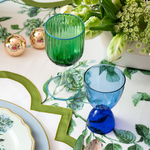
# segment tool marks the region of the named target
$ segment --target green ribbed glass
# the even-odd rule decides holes
[[[85,29],[84,22],[78,17],[74,15],[70,14],[58,14],[49,18],[45,24],[45,46],[46,52],[50,60],[56,64],[61,66],[65,66],[63,68],[70,66],[78,61],[81,57],[83,53],[84,47],[84,43]],[[76,80],[70,75],[66,75],[66,74],[65,70],[62,74],[62,75],[54,77],[47,82],[47,84],[46,88],[49,95],[55,99],[60,100],[69,100],[77,96],[80,92],[80,84],[76,82]],[[58,81],[57,83],[54,81]]]
[[[84,35],[85,29],[84,24],[82,20],[76,16],[69,14],[58,14],[54,16],[53,16],[47,20],[46,24],[45,25],[45,46],[47,54],[51,61],[58,65],[65,66],[69,66],[77,62],[81,57],[83,53],[84,45]]]

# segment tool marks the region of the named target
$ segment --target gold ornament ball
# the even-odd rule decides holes
[[[4,47],[7,53],[12,56],[19,56],[24,53],[24,52],[26,48],[26,43],[25,39],[21,36],[17,34],[13,34],[13,35],[8,36],[6,40],[5,39]]]
[[[31,32],[30,37],[30,42],[34,48],[39,49],[44,49],[45,47],[45,32],[44,28],[40,27],[35,29]]]

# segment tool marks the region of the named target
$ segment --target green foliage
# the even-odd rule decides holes
[[[101,20],[101,24],[99,25],[100,24],[96,24],[96,25],[89,28],[91,30],[95,30],[108,31],[113,31],[113,27],[116,23],[116,19],[114,19],[106,16]]]
[[[74,3],[77,5],[81,5],[81,0],[73,0],[73,4]]]
[[[7,28],[3,27],[0,25],[0,42],[4,43],[6,39],[9,35],[10,35],[12,34],[7,32]]]
[[[85,128],[82,132],[83,137],[85,138],[87,136],[88,132],[87,128]]]
[[[34,7],[32,6],[28,8],[28,7],[23,6],[23,8],[22,6],[20,11],[17,12],[21,14],[22,14],[26,12],[28,13],[26,14],[30,17],[34,17],[38,15],[39,12],[40,14],[40,8],[38,7]]]
[[[100,140],[102,143],[106,143],[103,139],[94,135],[95,138]]]
[[[143,150],[143,147],[136,143],[143,142],[143,140],[145,144],[149,146],[150,146],[150,137],[149,128],[146,126],[142,124],[136,124],[135,127],[136,131],[139,136],[141,136],[139,141],[136,142],[136,137],[132,132],[123,130],[114,129],[114,133],[117,138],[118,138],[119,142],[127,144],[131,144],[132,143],[133,145],[128,147],[128,150]],[[116,149],[114,150],[118,150],[120,149]],[[105,150],[107,150],[106,148]]]
[[[51,105],[51,106],[55,106],[58,107],[60,105],[58,103],[54,103],[52,104]]]
[[[82,150],[83,144],[83,135],[81,134],[76,141],[75,145],[73,149],[74,150]]]
[[[136,105],[140,102],[138,101],[150,101],[150,95],[149,95],[146,93],[138,92],[132,96],[134,106],[138,106]]]
[[[130,68],[126,67],[128,68],[125,68],[124,73],[130,80],[133,73],[134,75],[137,71],[138,73],[138,69]]]
[[[114,71],[114,67],[108,66],[107,68],[107,72],[106,79],[110,82],[116,82],[120,80],[120,78],[118,74]]]
[[[43,27],[43,23],[41,19],[39,18],[35,19],[27,19],[24,23],[24,27],[26,30],[26,35],[29,36],[32,30],[38,27]]]
[[[10,119],[9,115],[3,114],[1,114],[0,117],[0,132],[4,133],[8,131],[9,129],[13,127],[14,121]]]
[[[98,0],[83,0],[86,6],[87,5],[94,5],[98,3]]]
[[[82,110],[85,103],[87,101],[86,96],[84,91],[81,91],[78,96],[72,99],[73,100],[66,101],[67,105],[67,108],[70,108],[74,110],[75,111],[77,111]]]
[[[111,62],[107,61],[109,60],[104,59],[99,63],[102,64],[108,64],[114,66],[115,66],[115,64]]]
[[[150,71],[148,70],[140,70],[143,74],[148,75],[150,75]]]
[[[116,143],[110,143],[106,145],[105,150],[122,150],[122,146]]]
[[[139,135],[143,137],[146,137],[147,136],[149,132],[149,128],[144,125],[140,124],[136,125],[135,129],[136,127],[136,131],[138,134]]]
[[[70,134],[74,131],[74,127],[76,127],[76,122],[72,119],[71,119],[68,131],[67,132],[68,135],[72,135]]]
[[[124,73],[130,80],[132,76],[132,75],[138,72],[139,71],[145,75],[150,75],[150,71],[148,70],[144,70],[132,68],[127,67],[124,69]]]
[[[36,15],[40,12],[40,8],[38,7],[30,7],[28,10],[27,16],[28,15],[29,17],[33,17],[38,16]]]
[[[150,145],[150,134],[148,134],[144,139],[144,143],[148,145],[149,147]]]
[[[51,75],[50,79],[45,82],[43,86],[43,92],[45,93],[46,97],[44,101],[41,103],[43,103],[48,100],[48,97],[49,95],[46,88],[49,81],[52,77]]]
[[[11,29],[16,30],[20,29],[18,24],[14,24],[16,25],[11,25]]]
[[[86,144],[87,144],[91,141],[92,137],[92,131],[90,134],[86,139]]]
[[[8,20],[12,18],[13,17],[0,17],[0,22]]]
[[[143,150],[143,147],[137,144],[133,145],[129,147],[128,146],[128,150]]]
[[[123,130],[113,129],[115,130],[113,130],[116,137],[118,138],[119,142],[127,144],[134,143],[136,139],[136,137],[132,132]]]
[[[116,19],[116,14],[118,11],[118,10],[114,4],[113,4],[111,0],[101,0],[100,2],[106,12],[107,16],[111,18]]]
[[[100,66],[99,70],[99,74],[100,74],[104,71],[106,70],[107,71],[106,78],[109,82],[116,82],[120,80],[120,78],[118,74],[114,71],[114,67],[112,67],[116,65],[112,63],[111,63],[108,61],[104,59],[104,60],[101,61],[100,64],[108,64],[113,66]]]

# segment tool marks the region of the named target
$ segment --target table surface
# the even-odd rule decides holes
[[[117,104],[112,110],[114,114],[116,124],[115,128],[118,133],[118,137],[112,132],[104,136],[93,134],[95,135],[90,134],[90,130],[83,142],[85,143],[96,136],[99,137],[105,141],[104,146],[105,146],[113,141],[115,143],[122,146],[122,149],[125,150],[135,144],[134,149],[138,148],[146,150],[150,149],[150,133],[149,135],[150,121],[149,117],[150,111],[150,71],[143,71],[136,69],[130,69],[130,70],[125,67],[118,66],[122,71],[126,71],[126,83],[125,88],[123,94],[121,98]],[[0,42],[0,71],[7,71],[26,78],[33,83],[39,92],[41,97],[41,101],[45,100],[46,96],[43,90],[43,87],[46,81],[52,76],[56,76],[58,72],[60,72],[62,68],[56,65],[50,61],[46,54],[45,50],[38,50],[33,48],[29,40],[29,36],[26,35],[27,29],[23,27],[27,19],[35,19],[40,18],[44,22],[49,18],[49,14],[52,9],[53,14],[53,8],[39,8],[39,13],[35,12],[34,16],[32,18],[30,11],[31,6],[27,6],[22,2],[4,1],[6,2],[0,3],[0,17],[11,17],[10,19],[0,22],[0,27],[7,28],[7,32],[12,34],[20,32],[19,34],[24,37],[27,43],[27,47],[25,51],[21,56],[17,57],[13,57],[7,54],[4,48],[4,43]],[[6,78],[0,77],[0,99],[16,104],[31,113],[35,117],[36,117],[43,127],[47,135],[50,146],[50,150],[69,150],[73,149],[73,144],[77,138],[81,135],[86,126],[86,120],[90,111],[92,108],[90,104],[85,100],[77,106],[77,102],[74,102],[75,107],[74,108],[72,116],[72,123],[69,129],[70,134],[67,136],[72,138],[72,145],[58,140],[57,139],[58,128],[63,115],[55,113],[56,114],[46,112],[47,108],[42,106],[50,106],[49,109],[54,108],[58,105],[62,108],[73,108],[65,102],[53,100],[49,97],[46,99],[50,99],[43,104],[39,105],[37,110],[31,106],[31,99],[32,101],[31,93],[23,85],[10,78]],[[105,59],[106,48],[102,44],[100,41],[100,36],[93,39],[85,41],[84,51],[83,55],[79,61],[76,65],[76,70],[82,69],[83,73],[88,67],[98,64]],[[20,29],[16,30],[12,29],[10,25],[19,25]],[[81,62],[84,62],[84,65],[81,65]],[[23,13],[19,13],[20,10]],[[72,113],[72,109],[70,112]]]

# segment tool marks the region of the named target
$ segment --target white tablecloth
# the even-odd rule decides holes
[[[130,131],[136,135],[136,142],[141,138],[137,133],[135,127],[136,124],[142,124],[150,128],[150,121],[149,117],[150,109],[150,101],[141,101],[134,107],[132,96],[138,92],[150,94],[150,75],[145,75],[138,71],[137,73],[133,74],[131,79],[126,77],[127,80],[123,94],[120,100],[117,104],[112,110],[115,116],[116,124],[115,128]],[[19,57],[13,57],[7,54],[4,48],[4,43],[0,43],[0,71],[8,71],[19,74],[25,77],[31,81],[35,85],[39,91],[41,95],[42,100],[46,99],[45,98],[45,94],[43,91],[43,86],[46,81],[51,77],[51,75],[55,76],[60,70],[61,72],[61,67],[56,65],[50,61],[46,54],[45,50],[39,50],[35,49],[31,46],[26,48],[25,52]],[[31,99],[30,95],[26,89],[19,83],[13,80],[0,78],[0,99],[8,101],[18,105],[22,107],[34,115],[39,121],[45,130],[49,141],[51,150],[70,150],[73,148],[68,145],[62,142],[56,141],[55,138],[61,115],[57,115],[34,111],[35,110],[30,110]],[[10,29],[10,25],[18,24],[20,28],[23,28],[23,22],[27,19],[31,19],[27,14],[27,12],[20,14],[17,12],[22,9],[20,8],[20,4],[11,1],[7,1],[0,4],[0,17],[9,16],[13,18],[2,22],[0,22],[1,26],[7,28],[8,33],[15,33],[18,31]],[[93,39],[85,41],[85,46],[83,55],[80,61],[87,60],[90,62],[91,60],[95,60],[95,62],[87,64],[89,65],[85,70],[92,65],[100,63],[104,58],[106,50],[100,42],[100,38],[99,36]],[[71,136],[77,139],[84,129],[86,124],[84,121],[79,118],[72,117],[76,120],[76,126]],[[89,104],[85,104],[82,110],[79,111],[80,115],[86,119],[89,113],[92,108]],[[26,39],[27,45],[31,45],[29,38],[25,35],[26,30],[23,30],[20,34]],[[47,13],[48,12],[42,11],[38,15],[32,18],[44,18]],[[123,144],[118,142],[123,148],[125,150],[133,144]],[[144,150],[148,150],[149,146],[143,142],[140,143]],[[112,132],[107,135],[113,139],[116,139],[115,135]],[[58,103],[64,107],[66,107],[66,103],[59,101]],[[104,145],[105,145],[111,142],[107,139]],[[126,68],[118,66],[122,71]],[[45,104],[49,106],[49,102]]]

